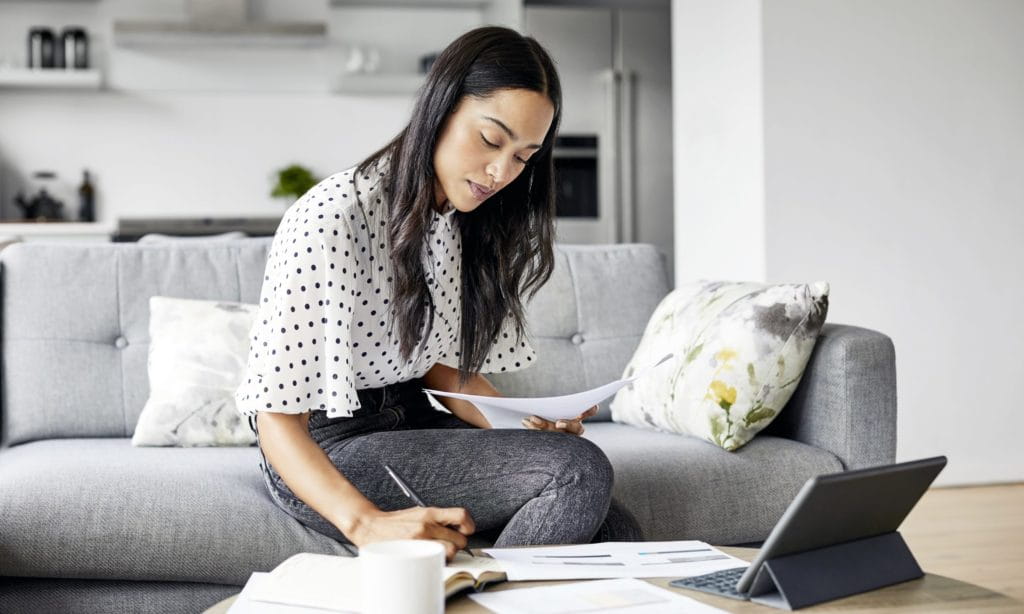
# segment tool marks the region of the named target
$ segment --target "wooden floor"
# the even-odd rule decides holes
[[[979,585],[1024,602],[1024,483],[1004,485],[938,488],[930,489],[912,511],[899,530],[924,571]]]

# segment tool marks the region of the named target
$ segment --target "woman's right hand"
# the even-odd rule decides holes
[[[475,525],[468,511],[463,508],[412,507],[404,509],[392,511],[377,510],[362,514],[348,531],[343,531],[352,543],[359,547],[374,542],[397,539],[427,539],[439,541],[446,548],[446,560],[450,563],[458,550],[466,546],[468,542],[467,537],[475,532]]]

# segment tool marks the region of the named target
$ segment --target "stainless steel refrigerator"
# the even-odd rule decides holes
[[[595,2],[541,1],[526,2],[523,33],[537,39],[553,57],[562,83],[564,106],[560,134],[570,137],[597,137],[596,167],[597,207],[592,207],[594,215],[559,216],[557,240],[562,243],[592,243],[640,242],[655,244],[664,255],[671,280],[673,276],[673,213],[671,67],[671,28],[669,1]]]

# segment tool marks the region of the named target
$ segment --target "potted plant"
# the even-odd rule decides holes
[[[277,182],[270,195],[274,197],[286,197],[289,204],[315,186],[318,181],[309,169],[297,164],[293,164],[277,171]]]

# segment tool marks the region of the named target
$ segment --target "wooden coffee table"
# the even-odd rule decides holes
[[[800,611],[840,611],[849,613],[904,612],[926,613],[937,612],[970,612],[1019,614],[1024,611],[1024,603],[997,592],[951,578],[926,573],[922,578],[801,609]],[[729,612],[743,613],[752,612],[764,613],[780,611],[766,606],[669,586],[668,583],[675,577],[646,579],[649,583],[668,589]],[[448,600],[445,614],[485,614],[491,611],[473,602],[466,593]],[[526,582],[507,582],[491,585],[486,590],[490,592],[535,586],[560,584],[571,581],[530,581]],[[749,548],[719,547],[722,551],[747,561],[752,561],[758,549]],[[232,596],[212,606],[203,614],[225,614],[238,596]]]

